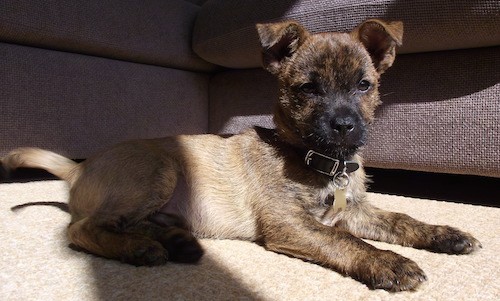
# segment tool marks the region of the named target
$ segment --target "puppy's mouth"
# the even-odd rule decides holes
[[[331,122],[326,123],[320,120],[310,133],[302,134],[302,140],[304,143],[305,147],[315,151],[340,160],[348,160],[352,158],[359,149],[366,144],[366,126],[361,122],[357,122],[352,126],[332,126]]]
[[[333,110],[334,113],[328,112],[321,112],[318,114],[311,114],[310,118],[303,120],[295,120],[278,107],[275,113],[274,120],[277,125],[278,133],[281,138],[288,143],[303,152],[313,151],[338,160],[349,160],[355,155],[359,148],[365,145],[366,139],[366,124],[360,115],[354,110]]]
[[[353,143],[345,139],[339,141],[331,138],[332,137],[326,137],[313,135],[308,138],[304,138],[304,144],[306,148],[310,149],[328,156],[334,158],[342,160],[348,160],[352,158],[360,148],[365,144],[365,140],[360,140],[355,143]]]

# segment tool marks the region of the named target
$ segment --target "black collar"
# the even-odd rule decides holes
[[[359,168],[359,164],[357,162],[353,161],[338,160],[311,150],[309,150],[305,156],[305,164],[319,173],[333,177],[339,173],[343,172],[350,173],[355,171]]]
[[[317,172],[333,178],[345,171],[347,173],[351,173],[359,169],[359,164],[354,161],[339,160],[317,152],[312,150],[303,149],[292,145],[280,138],[278,132],[274,129],[269,129],[256,126],[255,129],[260,138],[271,144],[285,147],[287,149],[294,149],[297,154],[304,159],[306,165]]]

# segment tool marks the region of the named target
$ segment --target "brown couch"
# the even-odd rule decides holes
[[[367,166],[385,168],[500,177],[500,3],[496,0],[431,0],[365,0],[302,0],[298,1],[234,0],[185,1],[181,0],[109,1],[42,1],[0,1],[0,156],[17,146],[38,146],[55,150],[73,158],[84,158],[104,146],[126,139],[173,135],[181,133],[235,133],[251,125],[273,126],[270,113],[277,96],[276,80],[260,69],[259,47],[254,23],[290,19],[300,21],[313,32],[351,29],[366,18],[401,20],[405,23],[404,43],[394,66],[383,76],[381,88],[383,105],[379,110],[364,152]]]

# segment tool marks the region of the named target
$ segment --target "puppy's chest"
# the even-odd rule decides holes
[[[331,181],[323,189],[318,189],[314,197],[309,203],[309,207],[306,208],[313,216],[319,222],[328,226],[334,226],[341,212],[346,210],[356,200],[354,191],[352,186],[350,186],[340,189]]]
[[[281,203],[284,211],[287,208],[291,209],[291,207],[302,208],[316,216],[316,214],[320,216],[334,204],[335,198],[334,196],[336,188],[332,181],[325,181],[321,183],[304,181],[297,182],[292,180],[288,180],[269,187],[257,187],[254,189],[262,189],[259,193],[266,196],[265,200],[271,204],[273,208],[276,203],[278,208]]]

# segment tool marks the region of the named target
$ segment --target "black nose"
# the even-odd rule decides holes
[[[342,136],[346,136],[355,129],[355,122],[354,118],[347,116],[349,117],[337,117],[332,119],[331,124],[332,129],[336,132]]]

